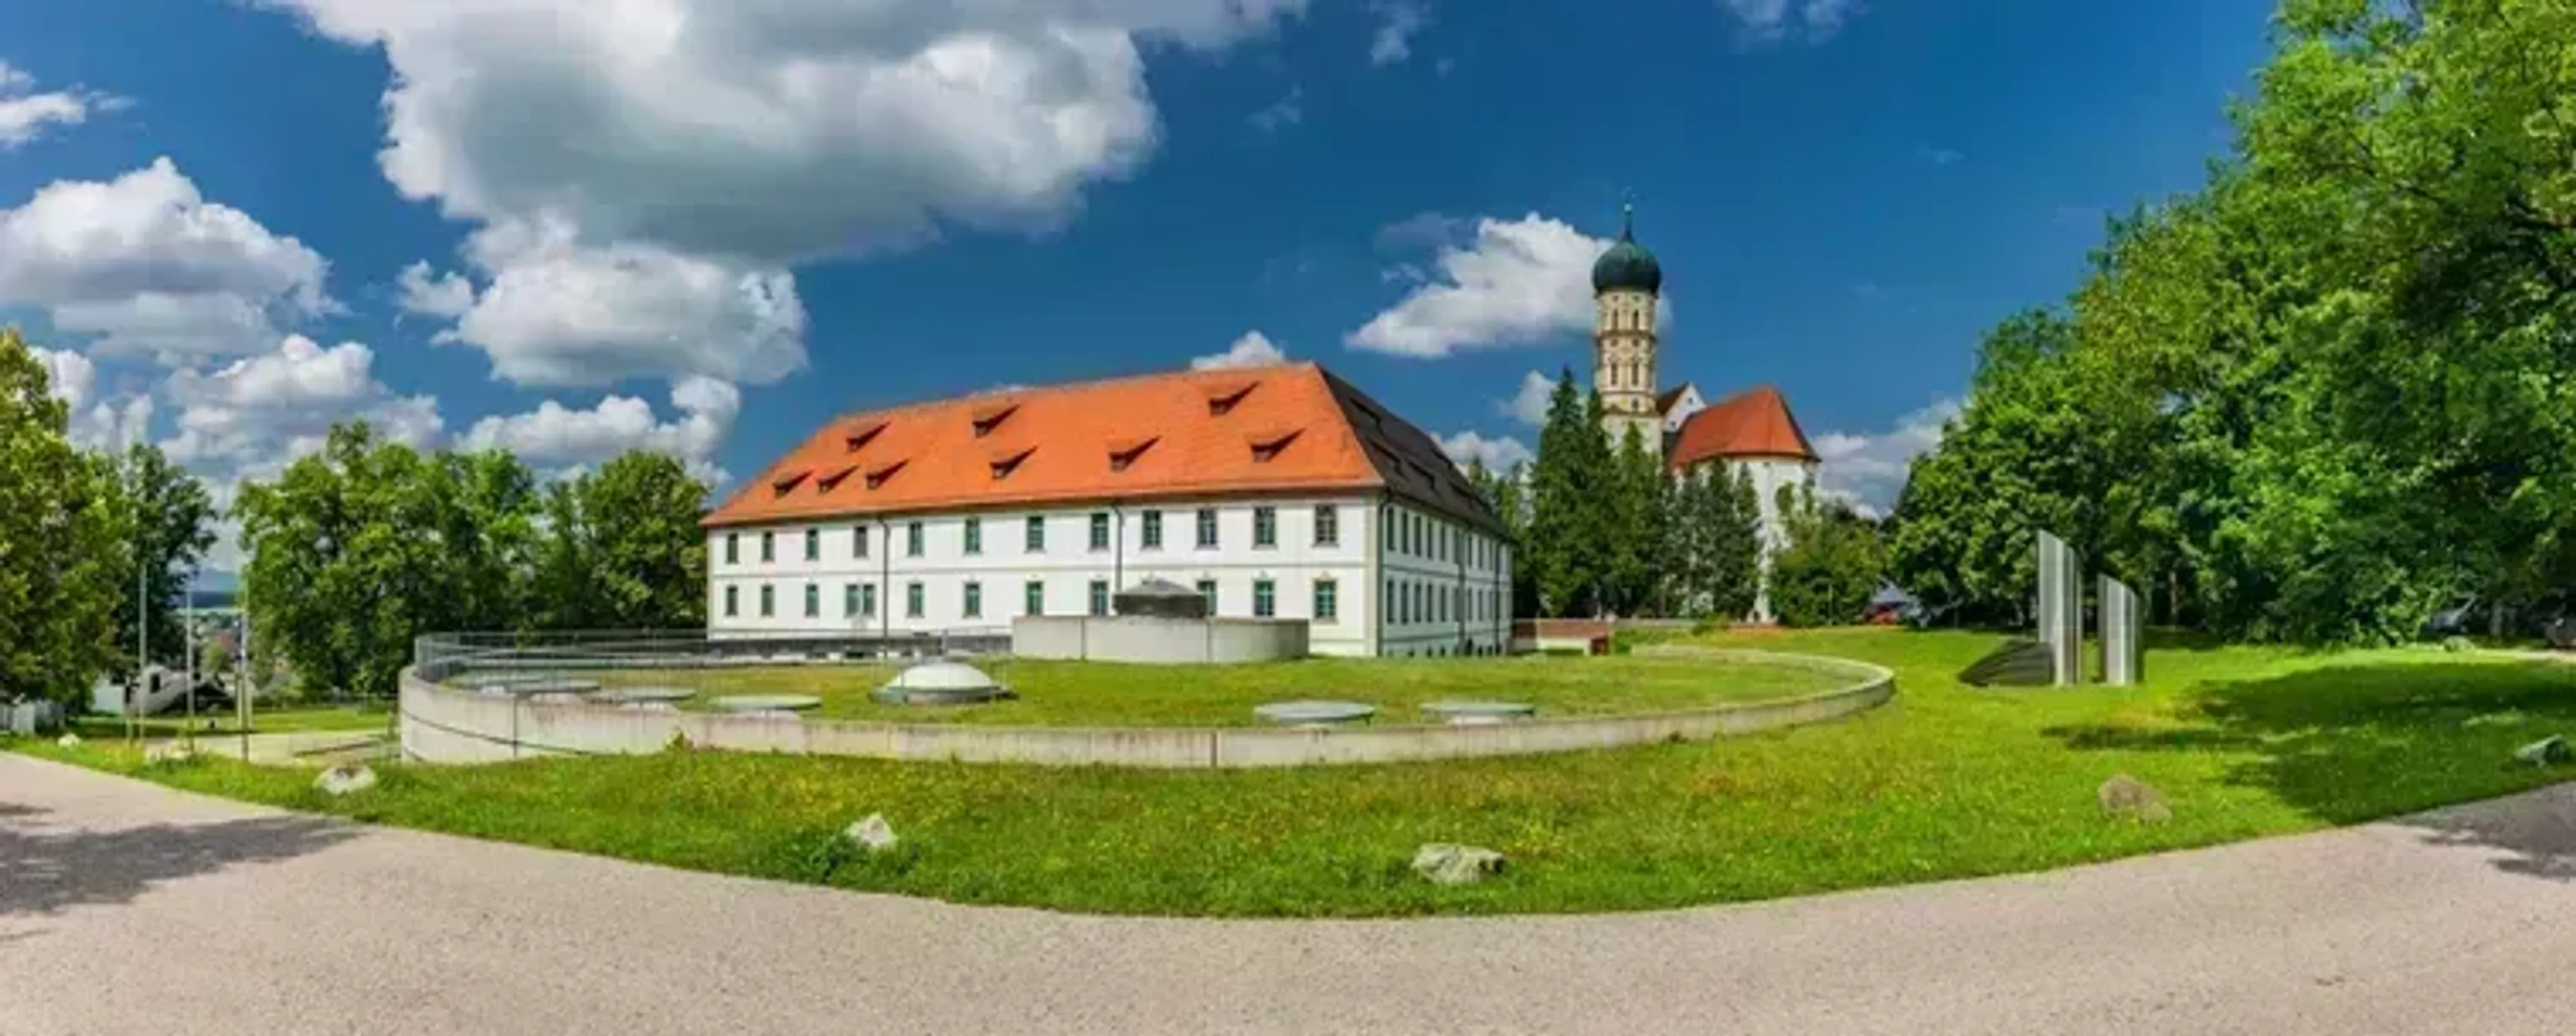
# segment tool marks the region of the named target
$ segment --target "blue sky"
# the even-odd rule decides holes
[[[95,441],[145,434],[218,483],[271,473],[336,418],[369,416],[422,444],[507,444],[553,472],[638,444],[681,452],[708,473],[750,473],[832,414],[906,399],[1181,366],[1256,334],[1291,358],[1326,362],[1459,449],[1504,457],[1536,434],[1511,411],[1532,372],[1585,367],[1583,268],[1633,191],[1640,239],[1663,257],[1671,307],[1663,374],[1716,395],[1776,382],[1829,457],[1828,481],[1881,504],[1932,429],[1921,415],[1963,390],[1981,328],[2071,288],[2108,212],[2193,187],[2226,139],[2224,108],[2265,54],[2267,6],[2245,0],[2114,4],[2032,0],[1527,0],[1020,0],[957,15],[949,5],[645,0],[612,15],[588,0],[89,0],[0,8],[0,317],[28,327]]]

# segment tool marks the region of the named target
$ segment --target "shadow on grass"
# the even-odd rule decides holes
[[[0,803],[0,907],[0,919],[47,916],[78,905],[127,904],[161,884],[242,864],[281,860],[315,852],[351,837],[357,829],[334,821],[305,817],[262,817],[187,825],[160,824],[112,830],[87,830],[44,823],[45,810]]]
[[[2576,881],[2576,796],[2559,795],[2501,803],[2474,802],[2576,777],[2576,767],[2542,770],[2513,759],[2515,748],[2554,734],[2576,737],[2576,668],[2544,662],[2513,665],[2374,664],[2325,667],[2267,679],[2213,684],[2183,694],[2172,722],[2148,725],[2100,724],[2058,727],[2044,731],[2077,751],[2213,753],[2232,757],[2226,781],[2259,789],[2316,820],[2340,825],[2387,818],[2426,831],[2428,842],[2498,849],[2497,867],[2509,872]]]

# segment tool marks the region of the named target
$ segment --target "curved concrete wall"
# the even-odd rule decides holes
[[[696,748],[940,761],[1185,768],[1214,768],[1373,763],[1549,753],[1721,737],[1835,719],[1877,706],[1894,695],[1893,673],[1879,666],[1814,656],[1684,647],[1648,647],[1639,654],[1796,666],[1850,678],[1845,687],[1795,698],[1653,714],[1541,719],[1485,726],[1372,726],[1313,730],[1272,727],[1210,728],[1078,728],[945,724],[905,724],[646,711],[583,703],[535,703],[443,687],[406,670],[401,679],[401,730],[405,756],[432,763],[478,763],[563,754],[643,754],[662,751],[680,737]]]

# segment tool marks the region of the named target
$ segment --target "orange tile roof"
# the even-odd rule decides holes
[[[1784,458],[1814,461],[1818,459],[1777,388],[1766,385],[1730,397],[1698,412],[1685,421],[1667,455],[1669,465],[1679,468],[1711,459]]]
[[[703,521],[709,527],[808,519],[1136,499],[1295,492],[1383,490],[1484,529],[1499,530],[1495,520],[1433,439],[1312,362],[1259,368],[1173,372],[917,403],[837,418],[741,487]]]

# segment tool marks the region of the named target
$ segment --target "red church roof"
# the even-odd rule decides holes
[[[1766,385],[1730,397],[1697,412],[1685,421],[1668,453],[1669,464],[1678,468],[1713,459],[1779,458],[1816,461],[1817,457],[1777,389]]]

